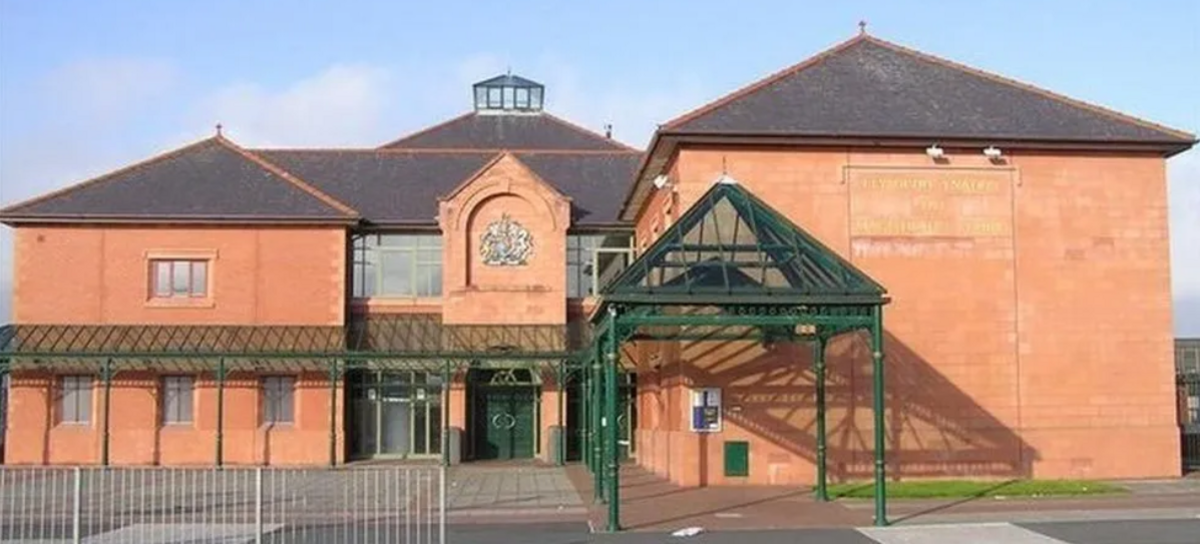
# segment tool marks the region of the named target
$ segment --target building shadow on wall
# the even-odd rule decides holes
[[[1017,433],[895,336],[885,333],[885,399],[887,462],[889,477],[974,477],[1023,478],[1031,475],[1031,465],[1038,455]],[[725,421],[778,446],[792,456],[815,462],[817,447],[814,361],[812,343],[778,343],[767,347],[749,340],[687,342],[682,344],[679,360],[658,369],[663,386],[681,379],[686,385],[723,387]],[[872,478],[874,453],[871,348],[866,333],[844,335],[829,342],[826,352],[827,466],[831,481],[854,481]],[[781,457],[767,463],[792,462]]]

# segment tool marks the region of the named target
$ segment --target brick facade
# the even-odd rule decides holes
[[[365,315],[432,314],[447,326],[560,326],[589,319],[596,300],[568,299],[568,234],[631,233],[640,251],[664,233],[724,173],[886,287],[892,300],[885,310],[887,432],[889,474],[904,477],[1167,477],[1180,473],[1172,362],[1165,157],[1193,146],[1194,137],[885,43],[865,34],[661,126],[644,154],[543,113],[542,86],[505,88],[523,104],[474,103],[478,110],[372,150],[245,150],[220,135],[82,184],[1,210],[0,219],[15,227],[13,319],[17,325],[344,325]],[[815,477],[815,413],[810,346],[710,340],[635,344],[638,424],[633,435],[636,462],[682,485],[809,485]],[[97,365],[18,365],[11,376],[4,461],[16,464],[98,463],[106,426],[114,464],[210,464],[216,460],[216,382],[213,374],[151,362],[123,368],[112,381],[111,416],[104,422],[100,379],[95,380],[88,424],[64,424],[57,412],[59,374],[96,373]],[[332,432],[336,462],[344,461],[357,428],[343,421],[349,396],[323,372],[279,369],[296,377],[293,425],[263,425],[262,379],[276,368],[235,368],[225,387],[223,460],[235,464],[327,464]],[[829,467],[833,479],[865,479],[872,469],[871,361],[865,336],[843,336],[828,345]],[[381,247],[374,263],[358,262],[358,235],[441,234],[440,286],[347,299],[357,265],[384,278]],[[201,259],[209,263],[204,297],[162,300],[150,297],[150,258]],[[534,244],[526,262],[511,267],[484,264],[481,239],[502,218],[518,223]],[[574,399],[544,371],[535,405],[539,458],[550,459],[552,428],[563,424],[558,405]],[[162,425],[162,379],[169,374],[194,375],[193,424]],[[723,389],[724,425],[719,433],[699,434],[689,430],[690,389],[702,386]],[[470,433],[468,372],[453,374],[442,407],[453,432]],[[394,247],[394,280],[400,284],[431,268],[411,255],[435,246]],[[749,477],[724,476],[724,445],[731,440],[749,442]],[[945,158],[930,158],[912,135],[944,134]],[[1004,131],[1003,159],[984,157],[979,144]],[[526,86],[528,79],[505,76],[491,80]]]
[[[61,227],[24,227],[16,230],[14,313],[16,322],[31,324],[124,324],[341,325],[345,310],[345,228]],[[110,461],[115,464],[212,464],[215,460],[216,384],[212,372],[193,372],[184,365],[172,372],[119,371],[113,379],[110,409]],[[316,464],[329,462],[329,381],[323,372],[297,375],[295,425],[273,426],[262,425],[259,375],[233,371],[225,384],[224,459],[231,464]],[[94,380],[90,423],[81,425],[58,423],[56,411],[57,374],[94,374],[94,364],[84,373],[61,367],[52,371],[13,371],[11,386],[5,460],[9,464],[91,464],[100,462],[103,437],[103,390],[99,379]],[[149,299],[149,257],[157,254],[210,258],[210,298],[168,306]],[[194,375],[193,424],[161,425],[161,377],[167,375]]]
[[[950,159],[939,165],[919,151],[689,148],[678,153],[670,170],[679,208],[686,209],[724,171],[887,287],[893,301],[885,310],[889,464],[901,476],[1000,476],[1122,478],[1178,475],[1178,431],[1174,422],[1164,160],[1157,156],[1082,154],[1012,154],[1003,164],[993,164],[975,152],[948,153]],[[815,451],[810,349],[805,346],[767,349],[745,343],[714,346],[704,342],[642,348],[646,358],[657,361],[639,375],[641,464],[684,485],[749,483],[803,485],[813,481]],[[829,373],[830,468],[834,479],[868,477],[871,458],[870,364],[866,338],[835,339],[827,353]],[[687,386],[719,386],[725,390],[725,431],[712,436],[687,431]],[[750,478],[725,478],[722,474],[722,441],[750,440]],[[650,198],[638,222],[639,241],[668,219],[662,211],[672,192],[667,188]]]

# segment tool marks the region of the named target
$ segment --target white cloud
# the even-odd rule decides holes
[[[1168,186],[1170,206],[1169,211],[1170,224],[1173,286],[1176,295],[1200,295],[1200,150],[1193,150],[1168,160]]]
[[[144,105],[147,101],[164,96],[173,88],[178,79],[178,73],[173,64],[165,60],[136,58],[93,58],[78,61],[62,66],[49,74],[44,83],[56,106],[67,109],[73,115],[84,116],[87,122],[106,122],[127,114],[133,109]]]
[[[679,76],[659,75],[663,79],[626,81],[594,73],[581,73],[572,62],[548,54],[530,63],[511,67],[500,57],[486,53],[473,56],[458,64],[454,74],[462,88],[451,95],[456,98],[462,95],[464,106],[469,107],[469,84],[500,74],[511,68],[514,73],[546,85],[546,111],[601,134],[606,124],[613,124],[614,138],[638,148],[646,146],[658,123],[663,122],[702,102],[701,97],[707,94],[699,82]]]
[[[376,144],[394,131],[394,127],[382,126],[383,113],[393,102],[390,74],[384,69],[367,65],[335,65],[309,78],[301,80],[284,89],[273,91],[254,83],[238,83],[219,89],[198,105],[196,117],[206,119],[210,125],[219,122],[226,127],[228,135],[240,144],[254,146],[331,146]]]
[[[1170,222],[1172,281],[1175,316],[1175,331],[1178,336],[1200,337],[1200,151],[1195,149],[1168,160],[1169,217]]]

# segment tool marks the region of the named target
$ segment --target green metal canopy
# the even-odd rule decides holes
[[[216,358],[383,360],[429,360],[440,368],[441,361],[486,359],[559,360],[569,358],[589,342],[590,326],[585,322],[572,322],[565,325],[456,325],[443,323],[439,314],[389,316],[357,316],[344,326],[253,325],[62,325],[36,324],[0,326],[0,366],[9,358],[212,359]]]
[[[633,263],[601,292],[606,302],[651,302],[693,305],[766,303],[776,305],[790,305],[814,303],[877,304],[883,302],[886,290],[859,269],[729,178],[723,177]]]
[[[889,301],[884,287],[724,174],[709,190],[613,281],[600,289],[601,301],[592,317],[594,325],[592,346],[583,358],[584,422],[585,461],[593,476],[595,500],[608,503],[608,530],[620,530],[619,467],[617,426],[608,423],[617,420],[617,373],[627,368],[620,359],[622,342],[682,338],[759,341],[800,341],[813,343],[817,447],[816,499],[828,500],[826,485],[825,347],[831,338],[846,333],[866,331],[870,333],[873,382],[875,523],[886,526],[883,335],[882,308]]]

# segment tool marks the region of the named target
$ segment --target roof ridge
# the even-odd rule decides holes
[[[383,144],[378,147],[381,149],[390,148],[403,142],[432,131],[446,127],[457,122],[460,122],[472,116],[477,115],[476,111],[470,111],[457,116],[405,135],[397,139]]]
[[[549,182],[539,174],[536,171],[533,167],[521,160],[517,154],[509,152],[505,156],[511,157],[519,166],[537,182],[547,188],[555,194],[568,201],[574,201],[571,197],[565,193],[560,189]]]
[[[584,154],[607,155],[624,155],[643,154],[645,151],[634,149],[591,149],[573,150],[569,149],[479,148],[248,148],[248,151],[256,153],[263,152],[267,153],[280,152],[352,153],[395,154],[493,154],[505,151],[524,154],[536,153],[541,154]]]
[[[613,138],[604,136],[599,133],[575,123],[543,110],[540,114],[571,129],[593,138],[606,142],[610,142],[627,151],[641,151]]]
[[[325,204],[337,210],[344,215],[355,218],[360,217],[359,213],[353,208],[336,199],[295,175],[250,151],[239,146],[223,136],[219,135],[214,138],[219,144],[241,156],[321,201]]]
[[[671,130],[700,116],[713,111],[736,100],[803,70],[819,64],[832,55],[862,41],[871,40],[870,36],[864,33],[859,33],[852,37],[827,48],[799,62],[772,73],[753,82],[676,117],[662,124],[660,130]]]
[[[497,153],[481,166],[462,180],[456,185],[446,194],[438,197],[438,202],[444,202],[451,199],[485,173],[506,156],[512,155],[506,151],[502,151]]]
[[[174,149],[166,150],[137,162],[112,170],[56,190],[15,203],[0,209],[0,215],[5,215],[22,208],[38,204],[65,194],[80,190],[105,181],[122,174],[128,173],[183,154],[206,145],[216,145],[220,136],[211,136]]]
[[[921,51],[870,35],[865,35],[864,40],[900,53],[905,54],[952,69],[961,71],[1021,90],[1038,94],[1046,98],[1109,117],[1115,120],[1170,134],[1170,135],[1195,141],[1194,134],[1120,112],[1110,108],[1075,98],[1006,76],[991,72],[932,54]]]

